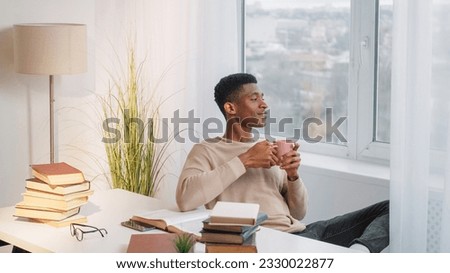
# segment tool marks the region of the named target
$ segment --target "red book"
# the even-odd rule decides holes
[[[32,172],[33,176],[51,185],[60,185],[77,184],[85,182],[84,174],[78,169],[64,162],[60,162],[61,163],[39,164],[31,165]]]

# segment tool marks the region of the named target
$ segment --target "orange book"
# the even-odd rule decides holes
[[[51,185],[60,185],[77,184],[85,182],[84,174],[78,169],[64,162],[60,162],[61,163],[39,164],[31,165],[32,173],[35,177]]]
[[[208,253],[258,253],[256,245],[249,245],[241,244],[243,245],[235,244],[211,244],[207,243],[205,247],[205,252]]]

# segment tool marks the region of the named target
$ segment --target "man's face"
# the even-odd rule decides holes
[[[243,85],[243,91],[240,92],[238,101],[234,103],[236,106],[236,112],[235,116],[239,118],[241,123],[242,127],[246,128],[257,127],[262,127],[265,125],[266,117],[266,111],[268,106],[264,100],[264,95],[255,83],[251,83]]]

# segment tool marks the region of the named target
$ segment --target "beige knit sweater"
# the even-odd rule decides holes
[[[288,182],[286,172],[277,166],[268,169],[260,168],[246,169],[238,157],[256,143],[231,142],[218,137],[195,144],[188,156],[178,182],[176,197],[177,203],[181,211],[191,210],[203,205],[209,209],[213,208],[217,201],[248,202],[260,204],[260,211],[267,213],[269,217],[263,224],[263,226],[289,232],[298,232],[304,229],[305,225],[299,221],[305,216],[307,207],[307,191],[301,179]]]

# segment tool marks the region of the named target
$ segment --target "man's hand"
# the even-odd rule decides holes
[[[269,168],[275,165],[279,164],[279,161],[275,154],[276,150],[273,144],[267,141],[262,141],[257,143],[252,147],[244,153],[238,156],[246,168]]]
[[[287,173],[288,179],[293,181],[294,180],[298,179],[298,169],[300,165],[301,161],[300,155],[297,151],[299,147],[299,143],[295,143],[293,150],[290,151],[281,157],[280,164],[280,168],[285,170]]]

